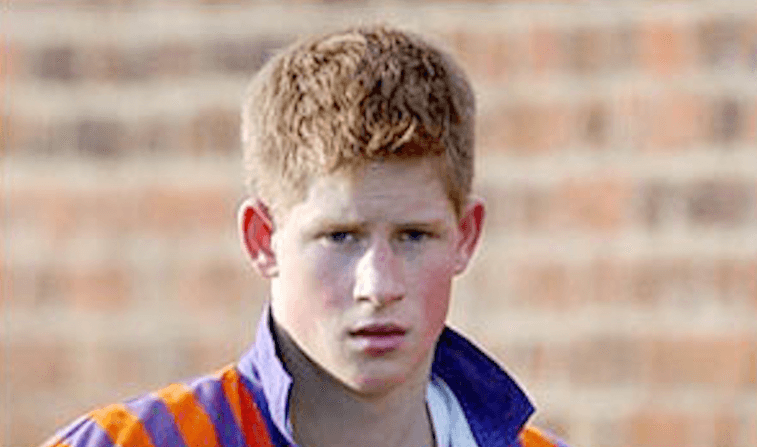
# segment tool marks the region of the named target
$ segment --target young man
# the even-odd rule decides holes
[[[270,301],[260,321],[255,344],[240,362],[211,375],[90,413],[58,434],[49,446],[192,446],[421,447],[562,446],[525,424],[534,410],[524,394],[502,369],[460,335],[445,326],[453,278],[464,271],[478,243],[484,217],[484,205],[470,195],[473,172],[474,99],[471,87],[461,69],[446,55],[412,34],[376,25],[302,40],[271,59],[252,81],[243,108],[243,139],[250,197],[239,209],[239,222],[242,244],[256,270],[271,282]]]

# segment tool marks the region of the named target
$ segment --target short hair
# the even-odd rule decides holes
[[[271,58],[250,81],[242,108],[242,138],[246,184],[250,194],[273,208],[288,207],[304,200],[309,182],[312,178],[373,161],[392,159],[435,157],[446,192],[456,213],[459,217],[470,193],[473,176],[473,156],[475,117],[475,102],[472,87],[464,72],[448,54],[414,34],[383,25],[357,27],[312,37],[296,42]]]

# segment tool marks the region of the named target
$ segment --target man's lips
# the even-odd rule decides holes
[[[358,327],[348,332],[353,336],[364,336],[373,337],[390,336],[403,335],[408,331],[401,326],[394,324],[388,323],[386,324],[370,324]]]
[[[378,357],[400,348],[405,341],[405,336],[408,331],[401,326],[394,324],[367,324],[369,325],[360,326],[353,330],[349,331],[350,338],[359,350],[370,356]]]

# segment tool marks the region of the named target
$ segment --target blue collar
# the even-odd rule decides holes
[[[510,446],[534,410],[526,395],[506,372],[480,350],[455,331],[446,326],[439,338],[431,373],[442,379],[452,391],[463,409],[472,432],[479,446]],[[259,323],[255,342],[252,347],[241,359],[238,366],[241,373],[252,383],[260,385],[273,423],[290,444],[294,445],[287,423],[288,401],[292,380],[277,354],[273,332],[270,306],[266,305]]]

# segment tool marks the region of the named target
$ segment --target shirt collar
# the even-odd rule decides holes
[[[515,440],[522,427],[535,410],[524,392],[503,369],[460,334],[446,326],[439,338],[432,367],[432,373],[442,379],[453,392],[464,412],[478,445],[508,446]],[[277,353],[269,304],[264,308],[257,330],[256,339],[252,347],[240,360],[239,369],[251,382],[260,384],[268,406],[272,421],[286,439],[294,445],[288,421],[288,404],[292,378],[285,369]]]

